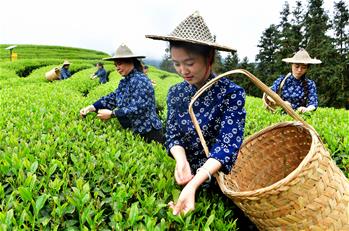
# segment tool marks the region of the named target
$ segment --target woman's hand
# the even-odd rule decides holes
[[[97,117],[104,121],[110,119],[112,114],[112,111],[107,109],[102,109],[98,110],[98,112]]]
[[[174,145],[170,150],[171,153],[176,161],[176,164],[175,173],[174,173],[177,184],[182,185],[184,185],[188,183],[194,176],[192,175],[190,166],[188,161],[187,160],[185,151],[183,147],[179,145]]]
[[[297,111],[301,113],[309,112],[315,110],[316,109],[315,106],[311,105],[307,107],[300,106],[302,107],[297,108]]]
[[[89,112],[94,112],[96,110],[93,105],[90,105],[80,110],[80,115],[81,117],[85,117]]]
[[[186,213],[195,209],[195,198],[196,188],[189,184],[183,188],[183,189],[180,195],[176,204],[173,203],[173,201],[169,202],[169,206],[173,211],[173,215],[177,215],[181,213],[187,214]]]
[[[178,215],[180,213],[186,213],[192,210],[194,210],[195,206],[195,195],[196,191],[199,187],[202,184],[221,168],[222,164],[217,160],[212,158],[209,158],[202,167],[200,167],[196,174],[186,185],[183,189],[180,195],[176,204],[175,205],[172,201],[168,204],[171,209],[173,209],[173,213],[174,215]],[[172,153],[172,148],[171,151]]]
[[[176,161],[175,176],[175,177],[177,184],[181,185],[185,185],[195,176],[191,173],[191,169],[188,161],[185,159],[186,160]]]
[[[301,113],[303,113],[307,111],[307,108],[302,106],[298,108],[297,107],[297,111]]]

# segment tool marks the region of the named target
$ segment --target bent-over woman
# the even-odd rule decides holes
[[[113,60],[119,74],[123,77],[115,91],[101,98],[92,104],[80,110],[80,115],[85,116],[90,112],[98,112],[97,117],[103,120],[107,120],[111,118],[117,118],[123,128],[127,128],[140,135],[148,142],[153,140],[163,143],[162,130],[162,124],[156,112],[156,108],[154,90],[151,82],[149,79],[143,72],[142,66],[138,58],[144,58],[144,56],[135,55],[127,46],[123,44],[117,49],[115,55],[111,57],[104,60]]]

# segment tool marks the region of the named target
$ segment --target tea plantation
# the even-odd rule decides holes
[[[200,190],[197,195],[196,210],[185,216],[173,216],[167,205],[169,201],[177,199],[181,189],[175,182],[173,175],[175,161],[166,154],[165,148],[158,144],[147,144],[138,136],[133,135],[130,131],[123,130],[115,118],[104,123],[91,114],[82,120],[79,115],[79,110],[115,89],[121,76],[117,74],[112,63],[108,63],[104,66],[109,73],[109,83],[102,85],[88,77],[96,70],[94,64],[109,55],[102,52],[75,48],[25,45],[21,51],[18,46],[18,61],[8,62],[3,48],[8,45],[0,45],[0,222],[0,230],[170,230],[244,230],[238,219],[237,210],[233,203],[217,190]],[[349,177],[349,111],[320,107],[316,112],[302,116],[306,121],[315,127],[340,168]],[[250,135],[272,124],[292,118],[281,113],[271,114],[264,109],[259,98],[247,97],[246,105],[247,115],[245,135]],[[156,102],[163,122],[166,117],[166,95],[170,86],[182,80],[176,75],[150,67],[149,77],[155,81]],[[44,73],[63,62],[63,58],[72,62],[71,69],[73,75],[69,80],[50,82],[45,81]]]

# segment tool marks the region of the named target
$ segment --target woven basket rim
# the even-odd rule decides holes
[[[315,149],[319,143],[320,139],[317,133],[313,130],[304,126],[301,122],[295,121],[290,121],[286,122],[280,122],[273,125],[269,126],[254,134],[250,136],[245,139],[242,145],[246,144],[252,140],[266,133],[273,129],[277,128],[290,126],[301,127],[309,132],[312,138],[310,149],[305,157],[295,169],[284,178],[266,187],[254,190],[237,192],[230,189],[226,186],[224,182],[224,178],[225,174],[219,172],[218,182],[220,187],[224,193],[230,196],[235,197],[254,197],[267,192],[278,189],[279,191],[283,191],[282,186],[296,178],[302,170],[306,164],[310,162],[315,154]]]

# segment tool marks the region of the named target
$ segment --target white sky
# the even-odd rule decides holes
[[[1,8],[0,21],[0,44],[36,44],[69,46],[99,50],[111,54],[122,43],[126,43],[134,53],[145,55],[150,58],[162,59],[167,43],[162,41],[156,41],[144,38],[145,34],[167,35],[183,20],[194,11],[198,10],[208,25],[212,34],[217,35],[217,42],[237,49],[240,60],[246,56],[253,62],[258,51],[257,45],[263,31],[272,23],[279,24],[281,11],[285,1],[281,0],[151,0],[144,1],[140,0],[100,0],[96,1],[90,0],[5,0],[0,3]],[[324,0],[326,9],[329,14],[333,14],[333,0]],[[296,0],[288,0],[291,10],[295,7]],[[307,0],[302,0],[303,6],[307,6]]]

